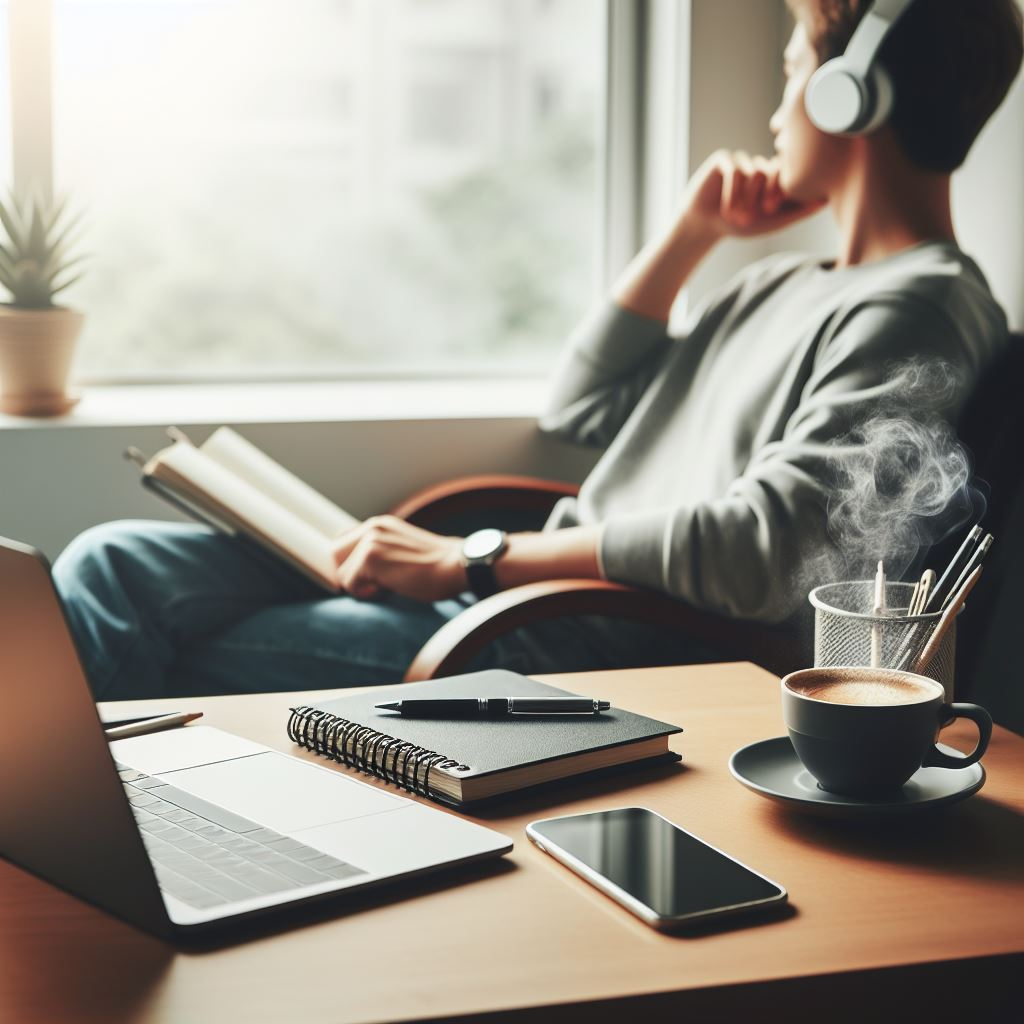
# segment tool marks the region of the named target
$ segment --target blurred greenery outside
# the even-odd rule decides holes
[[[343,376],[346,370],[390,374],[482,368],[529,372],[543,370],[593,296],[597,202],[595,126],[581,118],[547,123],[523,156],[483,167],[439,187],[414,189],[390,204],[385,216],[354,216],[341,205],[311,204],[286,186],[272,213],[260,205],[266,182],[247,190],[246,182],[212,181],[194,189],[194,205],[155,217],[136,209],[130,197],[100,222],[86,215],[85,244],[91,255],[87,275],[63,300],[88,315],[76,373],[82,378],[105,379],[134,375],[301,372]]]
[[[601,204],[599,175],[602,5],[581,0],[328,0],[53,0],[53,168],[56,191],[82,219],[77,249],[86,254],[85,274],[57,300],[87,314],[74,372],[81,381],[295,376],[302,377],[543,373],[596,294]],[[0,0],[0,174],[11,181],[7,1]]]

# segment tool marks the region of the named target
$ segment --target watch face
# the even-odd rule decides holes
[[[489,528],[475,532],[466,538],[463,545],[463,554],[466,559],[471,560],[485,559],[499,551],[503,544],[503,534],[500,529]]]

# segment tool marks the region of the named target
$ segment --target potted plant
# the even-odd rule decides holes
[[[0,283],[10,294],[10,302],[0,304],[0,412],[36,416],[61,415],[78,401],[67,393],[67,382],[75,346],[85,318],[82,313],[56,305],[53,298],[80,277],[70,269],[82,259],[69,253],[69,236],[73,225],[66,222],[64,201],[54,204],[38,196],[22,201],[12,196],[6,201],[0,199],[0,219],[5,237],[0,242]]]

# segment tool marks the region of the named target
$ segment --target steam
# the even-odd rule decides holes
[[[836,442],[832,460],[835,473],[833,490],[828,505],[828,530],[838,565],[831,566],[831,580],[873,577],[876,561],[884,559],[889,579],[900,578],[916,567],[918,556],[969,521],[978,519],[985,500],[971,484],[972,468],[970,458],[948,421],[963,382],[959,373],[946,362],[916,360],[893,368],[886,394],[877,402],[869,418]]]

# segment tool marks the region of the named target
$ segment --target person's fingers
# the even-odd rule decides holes
[[[333,553],[336,566],[341,566],[350,556],[352,552],[367,532],[371,521],[367,520],[344,532],[335,539],[333,547]]]
[[[759,181],[757,202],[754,207],[755,213],[762,214],[770,214],[776,212],[781,200],[778,190],[778,167],[776,163],[764,157],[756,156],[753,160],[755,171]]]
[[[747,189],[744,210],[747,224],[754,224],[763,214],[764,193],[766,185],[767,177],[765,168],[759,167],[755,159]]]
[[[760,185],[751,156],[746,151],[737,151],[733,156],[739,171],[739,186],[737,190],[736,201],[733,212],[735,218],[740,225],[748,225],[753,218],[759,200],[758,192]]]
[[[730,155],[724,155],[720,164],[722,179],[719,214],[721,218],[728,223],[731,219],[731,212],[734,202],[734,198],[739,176],[738,170]]]
[[[741,222],[743,218],[743,211],[746,201],[747,186],[752,165],[748,156],[741,152],[733,152],[730,156],[730,163],[732,172],[725,210],[723,212],[727,221],[731,223]]]
[[[373,571],[375,542],[369,531],[363,533],[358,542],[339,566],[337,573],[338,582],[345,591],[356,596],[366,591],[369,585],[376,585],[377,582]]]
[[[377,515],[369,518],[350,530],[342,534],[335,540],[333,549],[336,565],[341,565],[349,558],[356,547],[363,539],[369,537],[376,541],[388,540],[399,542],[422,530],[401,519],[390,515]]]
[[[770,196],[772,203],[776,211],[780,210],[790,201],[785,192],[782,186],[781,179],[781,162],[777,157],[770,160],[771,172],[767,194]]]
[[[763,210],[768,216],[778,212],[785,200],[785,196],[779,181],[779,173],[776,169],[769,177],[766,182],[762,203]]]

